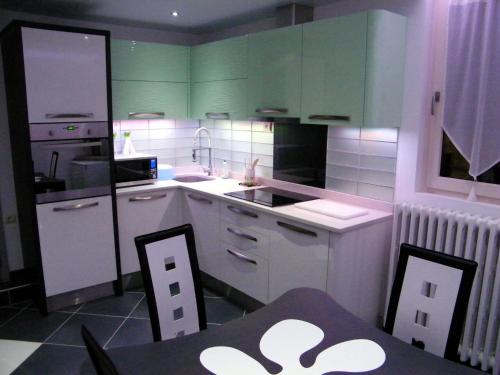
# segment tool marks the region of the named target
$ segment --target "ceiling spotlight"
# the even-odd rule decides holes
[[[178,11],[174,11],[171,13],[173,17],[175,17],[179,16],[179,12]]]

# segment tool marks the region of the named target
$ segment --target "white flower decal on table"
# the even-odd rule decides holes
[[[310,323],[300,320],[288,319],[277,323],[268,330],[261,338],[259,348],[265,357],[281,366],[282,370],[278,375],[321,375],[332,372],[348,372],[355,373],[372,371],[383,365],[386,358],[384,350],[376,343],[370,340],[359,339],[342,342],[326,349],[318,355],[314,364],[308,368],[303,367],[300,362],[300,356],[307,351],[318,345],[324,338],[324,332],[318,327]],[[271,375],[260,363],[245,353],[235,348],[223,346],[206,348],[200,355],[200,360],[203,366],[216,375]]]

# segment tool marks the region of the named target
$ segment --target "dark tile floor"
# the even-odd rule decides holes
[[[36,309],[27,304],[22,304],[6,307],[0,307],[0,340],[10,340],[41,343],[40,347],[33,352],[12,374],[21,375],[79,375],[81,365],[87,357],[87,353],[80,335],[81,324],[85,324],[104,348],[108,348],[152,342],[152,336],[147,305],[144,293],[141,291],[125,292],[122,297],[111,297],[83,304],[62,309],[43,318]],[[209,328],[244,316],[247,311],[224,298],[205,289],[205,301],[208,324]],[[0,367],[0,374],[5,374]]]

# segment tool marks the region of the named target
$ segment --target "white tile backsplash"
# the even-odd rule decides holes
[[[330,126],[328,130],[326,188],[337,191],[381,200],[392,201],[394,194],[395,172],[397,150],[398,130],[394,128],[364,129],[356,128],[347,128]]]

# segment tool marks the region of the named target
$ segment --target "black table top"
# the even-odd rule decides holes
[[[112,349],[107,351],[122,375],[171,375],[175,374],[190,375],[212,374],[200,362],[199,358],[201,351],[214,346],[229,346],[242,351],[262,364],[271,375],[281,372],[281,367],[268,359],[260,352],[259,343],[264,333],[275,324],[286,319],[299,319],[315,325],[322,329],[325,335],[320,344],[300,356],[301,363],[305,368],[313,365],[318,354],[332,345],[355,339],[365,339],[373,341],[382,347],[385,352],[386,358],[384,365],[366,374],[394,374],[431,375],[435,374],[476,375],[483,373],[462,365],[438,357],[407,344],[362,321],[344,309],[322,291],[305,288],[290,291],[267,306],[238,320],[191,335],[156,343]],[[82,374],[94,374],[88,361],[82,368]]]

